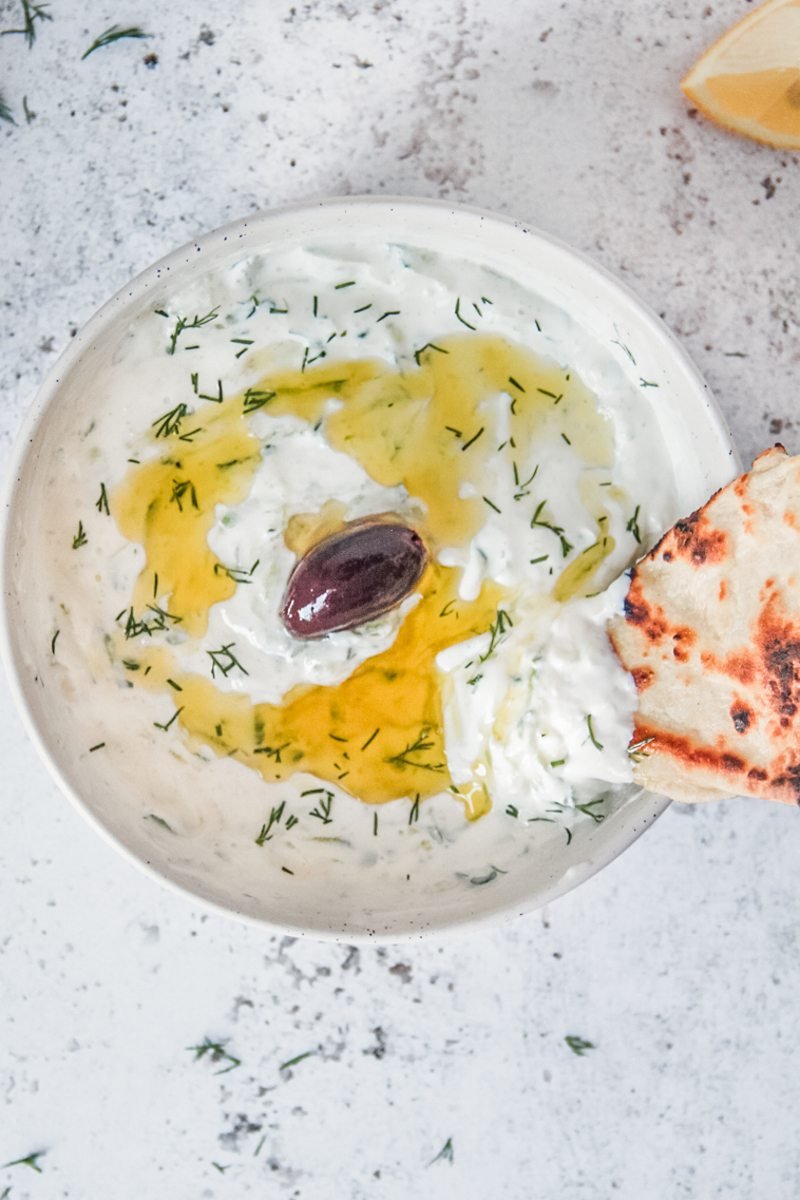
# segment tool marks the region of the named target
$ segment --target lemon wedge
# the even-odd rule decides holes
[[[793,150],[800,149],[800,0],[768,0],[732,27],[702,55],[681,84],[684,94],[704,115],[730,131],[773,146]]]

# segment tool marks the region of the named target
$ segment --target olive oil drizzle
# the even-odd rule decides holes
[[[443,739],[442,691],[435,656],[448,646],[486,632],[495,646],[499,611],[509,620],[514,598],[494,583],[485,583],[474,601],[459,599],[460,571],[437,563],[440,549],[467,545],[488,518],[481,487],[490,457],[498,454],[541,525],[548,528],[525,455],[538,443],[569,429],[569,446],[590,467],[610,467],[613,460],[611,429],[580,381],[499,337],[468,335],[440,339],[404,370],[373,359],[310,365],[306,357],[300,371],[274,371],[239,395],[194,393],[191,408],[180,405],[155,423],[149,434],[152,456],[132,465],[122,483],[108,497],[112,514],[125,537],[144,546],[145,560],[115,649],[138,686],[164,693],[166,708],[161,732],[179,724],[194,743],[236,758],[274,783],[302,770],[372,805],[403,797],[425,798],[449,789],[475,818],[491,805],[483,782],[454,786],[448,771]],[[252,414],[261,409],[274,416],[291,414],[320,429],[332,447],[354,457],[375,481],[390,488],[402,484],[425,508],[418,527],[432,555],[418,589],[421,597],[404,619],[392,646],[362,663],[338,686],[295,686],[279,704],[254,703],[246,694],[221,690],[214,680],[235,666],[246,672],[229,645],[209,654],[213,668],[208,677],[183,671],[174,650],[151,636],[175,625],[147,623],[148,610],[165,611],[192,643],[204,637],[212,605],[226,601],[250,576],[219,561],[207,543],[218,505],[236,506],[246,498],[261,460],[261,442],[250,430]],[[573,559],[554,581],[557,600],[588,592],[597,567],[614,543],[602,534],[607,515],[597,499],[598,541]],[[344,509],[331,502],[320,513],[297,514],[287,523],[286,542],[298,554],[344,521]],[[495,397],[506,395],[509,412],[504,417]],[[501,433],[501,421],[509,422],[513,437]],[[191,442],[180,432],[191,421]],[[526,461],[524,484],[517,465]]]

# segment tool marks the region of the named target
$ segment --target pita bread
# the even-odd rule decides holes
[[[743,794],[800,804],[800,457],[789,457],[781,445],[760,454],[750,471],[717,492],[701,509],[676,524],[632,571],[623,615],[613,620],[609,632],[619,659],[633,676],[638,692],[638,709],[630,751],[637,783],[675,799],[693,801]]]

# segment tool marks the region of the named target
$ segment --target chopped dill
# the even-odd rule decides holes
[[[138,27],[129,27],[123,28],[115,24],[98,37],[81,56],[81,62],[95,51],[121,39],[145,39],[152,36]]]
[[[445,762],[427,763],[412,759],[408,756],[423,754],[434,748],[435,742],[430,739],[430,728],[426,727],[421,730],[419,735],[413,743],[408,743],[400,753],[387,757],[384,761],[401,769],[409,767],[437,772],[445,771]]]
[[[170,342],[166,352],[170,355],[174,355],[178,340],[183,332],[187,329],[194,329],[199,328],[215,320],[219,312],[219,306],[216,307],[203,316],[195,315],[190,319],[186,317],[177,317],[176,323],[170,336]]]
[[[81,547],[87,543],[88,539],[82,523],[79,519],[78,529],[72,540],[72,548],[76,549]]]
[[[531,528],[538,527],[547,529],[559,538],[562,552],[562,557],[566,558],[574,547],[572,545],[565,536],[563,528],[541,518],[541,514],[545,507],[547,502],[543,499],[538,505],[534,513],[531,523]]]
[[[632,533],[637,543],[641,544],[642,541],[638,521],[640,510],[640,506],[638,503],[632,516],[626,524],[626,530]]]
[[[594,747],[599,750],[603,750],[604,748],[603,744],[599,742],[594,733],[592,715],[587,713],[586,718],[586,722],[590,739]]]
[[[249,674],[233,653],[234,642],[231,642],[214,651],[206,651],[212,662],[211,675],[214,679],[218,670],[225,678],[233,670],[237,668],[245,675]]]

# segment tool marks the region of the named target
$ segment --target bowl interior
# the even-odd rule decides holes
[[[242,768],[233,795],[225,764],[209,765],[209,797],[199,804],[192,795],[173,794],[170,823],[150,819],[168,783],[160,765],[144,763],[135,755],[111,771],[100,756],[76,752],[71,713],[91,679],[75,679],[72,698],[46,685],[51,628],[44,627],[30,598],[37,590],[36,531],[46,505],[55,502],[48,483],[83,389],[138,313],[168,289],[274,247],[364,239],[405,243],[481,264],[516,281],[582,328],[584,373],[609,361],[629,381],[658,380],[657,426],[674,473],[680,515],[696,507],[735,473],[737,464],[726,429],[705,384],[672,336],[624,287],[578,255],[541,234],[480,212],[427,202],[363,199],[316,204],[267,213],[212,233],[154,265],[110,300],[79,334],[46,381],[21,437],[6,502],[3,626],[5,660],[17,698],[37,747],[62,787],[86,816],[137,864],[202,901],[282,929],[353,938],[415,934],[504,912],[521,913],[549,900],[586,879],[632,842],[667,807],[664,799],[642,792],[602,823],[581,825],[569,845],[546,836],[525,847],[520,870],[508,871],[482,857],[480,821],[452,846],[436,821],[397,838],[397,848],[375,862],[356,864],[335,854],[303,875],[266,871],[263,850],[253,846],[253,826],[265,816],[259,780]],[[408,879],[403,846],[425,835],[436,850]]]

